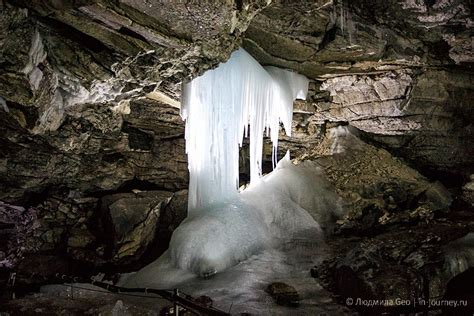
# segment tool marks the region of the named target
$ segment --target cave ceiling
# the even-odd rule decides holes
[[[186,187],[187,178],[183,139],[183,124],[179,118],[180,84],[225,61],[241,45],[261,63],[295,70],[311,79],[309,100],[295,104],[294,139],[282,139],[282,148],[299,152],[316,143],[328,124],[349,124],[359,129],[366,137],[427,172],[463,178],[474,172],[473,133],[473,40],[472,4],[469,0],[405,1],[214,1],[199,2],[144,0],[1,0],[0,5],[0,108],[1,131],[0,174],[3,178],[1,198],[10,201],[22,200],[25,190],[41,191],[53,185],[62,185],[80,190],[111,190],[132,179],[146,180],[160,188],[179,190]]]

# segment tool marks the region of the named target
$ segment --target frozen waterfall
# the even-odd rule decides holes
[[[157,260],[121,283],[126,286],[167,287],[197,276],[209,276],[226,269],[265,249],[277,246],[285,241],[304,238],[314,242],[321,237],[320,225],[325,225],[333,214],[340,213],[339,198],[318,167],[309,161],[293,166],[288,154],[277,165],[272,173],[261,178],[263,138],[265,132],[273,141],[273,155],[275,159],[281,121],[287,134],[291,133],[293,103],[296,98],[305,99],[308,88],[308,79],[301,75],[274,67],[263,67],[241,48],[232,54],[229,60],[183,86],[182,116],[186,121],[186,145],[190,175],[188,216],[174,232],[168,250]],[[244,135],[250,135],[251,186],[238,193],[239,151]]]
[[[181,114],[186,123],[186,147],[190,176],[188,212],[192,213],[196,210],[235,197],[239,181],[239,148],[242,144],[244,134],[250,136],[250,157],[251,183],[255,183],[261,175],[262,164],[263,136],[264,130],[273,142],[273,155],[275,160],[281,121],[288,136],[291,134],[291,127],[293,108],[293,102],[296,98],[305,99],[308,88],[308,79],[296,73],[274,67],[264,68],[242,48],[231,55],[229,60],[183,86],[183,92]]]

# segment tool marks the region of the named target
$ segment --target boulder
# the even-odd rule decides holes
[[[160,215],[173,197],[173,193],[166,191],[148,191],[144,192],[138,191],[134,193],[121,193],[105,196],[100,200],[102,216],[102,220],[105,233],[109,238],[106,252],[113,262],[127,263],[138,260],[148,247],[154,241],[159,221]]]
[[[292,286],[282,282],[274,282],[269,284],[267,288],[267,292],[275,299],[276,303],[280,305],[297,306],[300,300],[300,297],[296,289]]]

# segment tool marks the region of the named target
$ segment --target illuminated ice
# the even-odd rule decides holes
[[[272,140],[275,154],[278,141],[278,135],[281,121],[287,134],[290,135],[294,99],[299,98],[304,99],[308,89],[308,79],[301,75],[274,67],[264,68],[243,49],[238,49],[227,62],[184,85],[181,114],[186,123],[186,147],[190,176],[188,212],[191,214],[215,202],[221,202],[236,196],[237,192],[239,170],[238,159],[239,148],[242,144],[244,134],[250,136],[250,157],[251,183],[256,181],[261,175],[262,163],[263,134],[265,130]]]
[[[287,135],[291,133],[293,103],[296,98],[305,99],[308,88],[308,79],[301,75],[274,67],[263,67],[241,48],[232,54],[229,60],[183,86],[181,115],[186,121],[186,147],[190,176],[188,216],[174,232],[167,252],[160,258],[123,282],[127,286],[170,286],[195,275],[206,276],[212,275],[236,264],[263,249],[276,246],[283,241],[303,237],[315,240],[321,237],[321,229],[332,217],[340,214],[339,200],[327,181],[322,177],[320,169],[310,163],[306,163],[296,166],[292,164],[288,153],[272,173],[262,178],[262,156],[264,131],[272,139],[275,158],[281,121]],[[250,136],[251,185],[239,194],[237,188],[239,181],[239,150],[245,134]]]
[[[222,271],[246,259],[261,250],[277,246],[284,241],[303,238],[313,241],[321,240],[322,236],[321,227],[329,224],[333,217],[339,217],[341,213],[339,198],[323,175],[321,170],[310,162],[306,162],[299,165],[293,165],[287,155],[277,166],[273,172],[263,177],[255,184],[225,203],[219,203],[185,219],[173,234],[169,249],[161,258],[122,282],[123,286],[172,287],[195,276],[209,276]]]

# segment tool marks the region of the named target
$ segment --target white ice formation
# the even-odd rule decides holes
[[[125,286],[167,287],[193,275],[208,276],[224,270],[251,256],[261,250],[278,245],[281,241],[297,238],[316,240],[321,236],[321,228],[334,216],[340,215],[339,199],[319,168],[310,162],[292,165],[288,153],[271,174],[261,177],[263,138],[264,130],[273,142],[273,152],[275,157],[281,121],[288,136],[291,131],[293,101],[297,98],[305,99],[308,87],[308,79],[301,75],[273,67],[262,68],[245,50],[241,49],[233,53],[229,61],[195,79],[183,87],[182,116],[186,121],[186,145],[190,175],[188,216],[174,232],[167,252],[157,260],[123,282]],[[237,189],[239,172],[238,155],[244,134],[250,134],[251,186],[239,193]]]
[[[186,148],[190,173],[189,200],[188,209],[190,213],[214,203],[235,197],[237,193],[239,169],[238,158],[239,148],[242,144],[244,134],[250,136],[251,183],[255,183],[261,175],[262,163],[263,137],[264,130],[273,142],[274,157],[278,143],[278,137],[281,121],[287,134],[291,134],[293,102],[296,98],[305,99],[308,88],[308,79],[296,73],[274,67],[264,68],[242,48],[233,53],[229,60],[183,86],[183,93],[181,115],[186,121]]]
[[[248,188],[229,201],[216,204],[186,218],[174,232],[168,251],[157,260],[122,282],[123,286],[132,287],[142,286],[151,287],[171,287],[196,275],[207,276],[220,272],[246,259],[262,250],[280,245],[284,241],[301,238],[316,241],[321,239],[321,227],[330,223],[334,217],[340,217],[342,209],[339,205],[339,198],[322,172],[315,163],[308,161],[295,166],[286,155],[278,164],[273,172],[261,178],[258,184]]]

